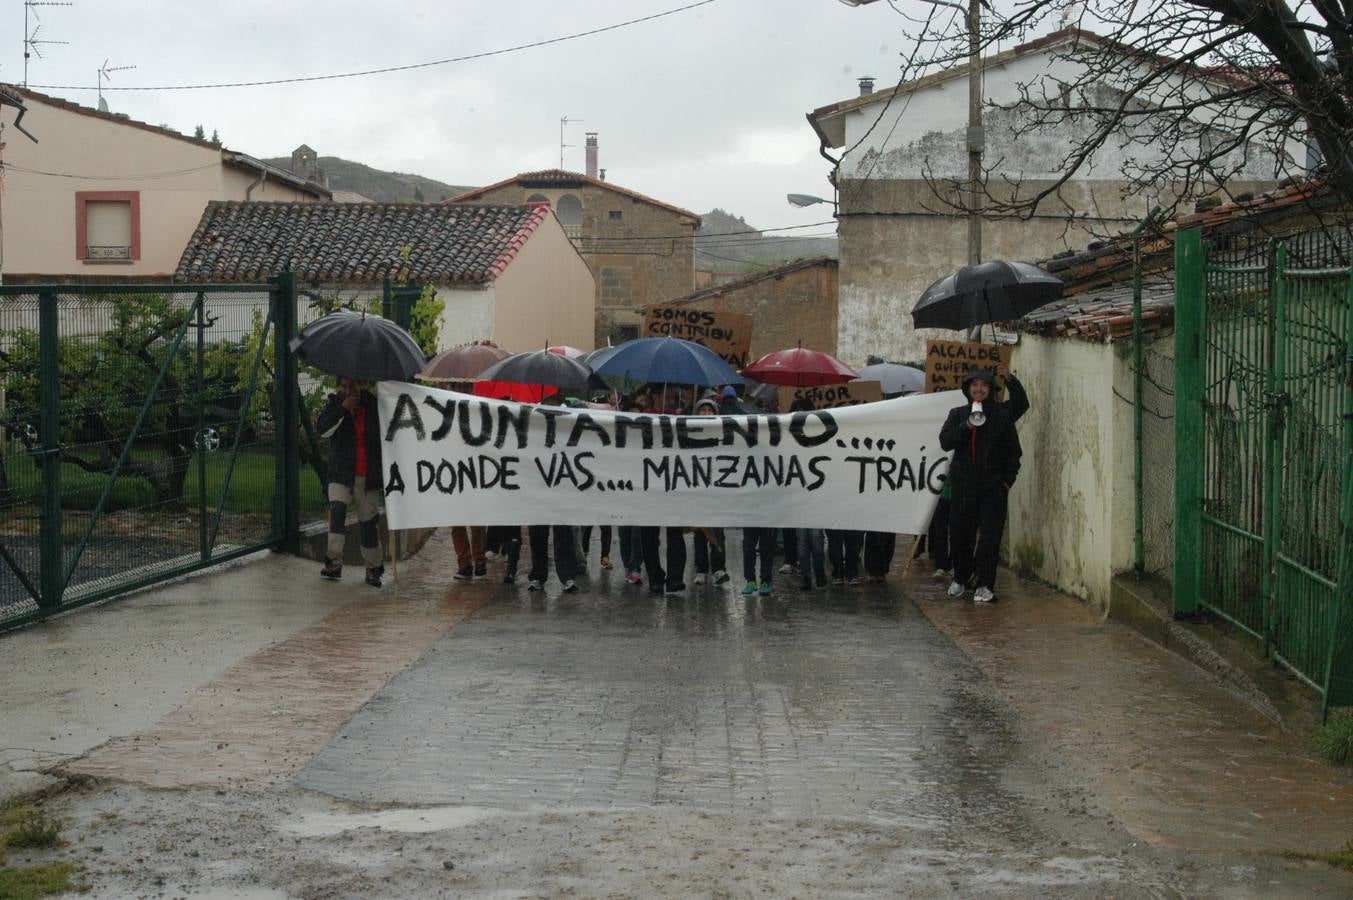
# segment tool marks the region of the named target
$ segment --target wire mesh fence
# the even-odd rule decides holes
[[[238,286],[185,290],[167,286],[162,289],[43,289],[42,295],[6,288],[0,295],[0,374],[3,468],[0,484],[0,624],[35,613],[40,599],[46,607],[85,602],[265,546],[277,540],[282,477],[276,428],[278,396],[272,377],[275,343],[268,287]],[[315,518],[324,506],[314,469],[301,469],[302,515]]]

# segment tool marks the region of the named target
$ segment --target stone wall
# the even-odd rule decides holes
[[[518,205],[543,196],[558,211],[560,199],[568,194],[578,199],[582,206],[581,222],[563,224],[592,272],[597,287],[595,346],[604,346],[608,337],[618,341],[618,327],[641,325],[644,305],[673,301],[690,293],[694,282],[693,236],[699,220],[624,193],[589,184],[564,187],[524,187],[514,183],[475,195],[475,203]]]

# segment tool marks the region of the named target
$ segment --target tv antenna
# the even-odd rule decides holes
[[[75,3],[58,0],[24,0],[24,50],[23,55],[24,63],[23,84],[27,89],[28,79],[28,65],[31,55],[40,59],[44,57],[39,47],[46,45],[66,45],[68,41],[49,40],[40,37],[42,26],[37,7],[72,7]],[[30,32],[29,25],[30,11],[32,17],[37,23]]]
[[[103,98],[101,90],[103,82],[107,80],[111,81],[111,73],[135,69],[135,65],[112,67],[109,66],[109,60],[105,59],[103,66],[98,71],[98,110],[108,113],[109,109]]]
[[[566,116],[560,118],[560,162],[559,166],[561,170],[564,169],[564,154],[565,148],[573,146],[565,143],[564,136],[565,124],[572,122],[580,122],[585,121],[579,118],[570,118]]]

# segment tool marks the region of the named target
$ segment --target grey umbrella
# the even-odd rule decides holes
[[[860,381],[879,381],[882,394],[916,393],[924,390],[925,372],[912,366],[886,362],[863,367],[857,370]]]
[[[419,372],[427,363],[421,350],[408,332],[394,322],[377,315],[349,310],[338,310],[307,324],[290,346],[306,363],[332,375],[345,376],[361,381],[406,380]]]

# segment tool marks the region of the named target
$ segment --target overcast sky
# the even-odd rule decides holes
[[[698,213],[720,206],[762,229],[831,220],[829,206],[794,209],[783,199],[789,191],[831,197],[828,170],[805,112],[856,95],[859,74],[895,80],[906,41],[903,19],[885,2],[852,9],[835,0],[714,0],[702,6],[592,36],[485,58],[386,74],[296,84],[197,90],[104,90],[113,111],[189,133],[200,123],[232,149],[260,157],[288,155],[297,144],[383,169],[415,173],[455,184],[481,185],[560,163],[560,118],[568,115],[564,168],[582,172],[584,131],[599,133],[600,164],[615,183]],[[112,88],[252,81],[345,73],[483,53],[596,29],[682,7],[696,0],[404,0],[398,3],[349,0],[224,0],[212,3],[159,0],[77,0],[72,7],[39,6],[43,38],[70,42],[39,47],[46,58],[29,60],[29,87],[93,106],[96,92],[48,86],[94,86],[100,65],[137,67],[110,75]],[[22,83],[23,5],[12,0],[0,15],[0,80]],[[831,233],[831,225],[791,233]]]

